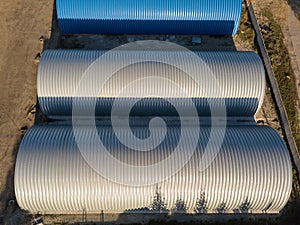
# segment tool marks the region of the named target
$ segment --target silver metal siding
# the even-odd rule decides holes
[[[89,97],[97,98],[96,116],[103,116],[103,114],[109,114],[112,100],[118,96],[118,92],[127,84],[141,78],[158,74],[164,74],[164,78],[176,83],[188,93],[189,97],[199,102],[195,105],[206,117],[209,110],[204,98],[219,98],[228,100],[227,107],[227,114],[230,116],[253,116],[260,107],[263,101],[265,88],[265,76],[263,64],[257,54],[250,52],[195,52],[209,68],[220,85],[223,92],[223,96],[217,96],[216,92],[210,91],[216,88],[207,86],[207,92],[204,96],[192,79],[183,72],[170,66],[159,63],[140,63],[129,66],[121,70],[106,83],[100,97],[98,92]],[[39,102],[44,113],[50,117],[63,116],[70,116],[72,112],[72,100],[76,95],[76,89],[84,73],[93,62],[99,57],[106,52],[102,51],[60,50],[46,50],[43,54],[38,68],[37,89]],[[208,85],[212,85],[211,78],[211,74],[207,74],[207,67],[202,64],[194,64],[194,61],[190,59],[190,53],[175,51],[116,51],[110,54],[111,63],[107,63],[104,68],[97,67],[93,69],[92,73],[104,76],[109,68],[114,67],[114,63],[121,64],[120,60],[125,62],[135,57],[142,58],[146,54],[153,54],[159,58],[171,59],[180,69],[180,66],[192,68],[202,78],[200,79]],[[161,93],[156,96],[164,98],[164,97],[175,98],[178,104],[185,104],[174,88],[168,84],[162,90],[158,84],[154,83],[148,86],[142,86],[136,90],[133,90],[127,100],[134,97],[144,97],[150,92]],[[138,110],[143,110],[139,113],[143,115],[145,111],[153,110],[155,107],[162,110],[162,114],[170,115],[170,109],[166,104],[155,99],[150,99],[138,106]],[[91,99],[83,98],[88,96],[81,96],[83,109],[91,103]],[[127,104],[125,95],[123,99],[123,104]],[[98,85],[96,80],[93,85]]]
[[[173,207],[177,199],[181,198],[186,202],[188,209],[192,211],[201,192],[205,192],[209,211],[213,212],[224,201],[229,211],[238,208],[247,198],[250,202],[252,211],[260,212],[272,202],[269,212],[278,212],[284,207],[290,196],[292,185],[292,167],[288,151],[283,141],[274,129],[269,127],[259,126],[248,126],[246,127],[228,127],[221,150],[213,163],[203,173],[196,170],[203,152],[203,147],[209,138],[209,128],[202,127],[199,144],[192,158],[178,173],[158,184],[161,189],[169,208]],[[24,209],[34,212],[39,211],[47,213],[81,213],[84,207],[88,213],[97,212],[121,212],[125,210],[149,206],[155,191],[155,185],[136,187],[121,185],[105,179],[95,172],[85,161],[77,148],[71,126],[34,126],[24,137],[19,150],[15,170],[15,191],[18,204]],[[141,165],[142,163],[151,164],[159,161],[172,152],[171,142],[165,142],[154,151],[144,154],[131,151],[116,143],[110,127],[97,127],[99,134],[109,144],[108,150],[122,161]],[[136,179],[150,179],[156,176],[157,171],[151,171],[147,174],[141,174],[137,177],[127,174],[125,170],[119,174],[112,168],[107,168],[112,175],[130,179],[134,186]],[[174,139],[180,128],[171,126],[169,141]],[[82,127],[81,134],[83,138],[90,136],[91,127]],[[133,128],[142,135],[147,135],[147,128]],[[159,173],[164,174],[172,165],[166,165]],[[94,147],[87,141],[86,149],[92,150]],[[99,159],[99,163],[106,158],[101,158],[96,154],[92,158]],[[185,140],[185,147],[189,148],[190,140]],[[159,126],[154,133],[160,134]],[[194,128],[190,127],[189,132],[194,132]],[[187,155],[186,151],[180,152]],[[105,150],[99,148],[100,152]],[[89,151],[91,155],[93,151]]]

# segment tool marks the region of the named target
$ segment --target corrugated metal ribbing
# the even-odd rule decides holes
[[[236,34],[240,20],[242,8],[242,0],[188,0],[184,1],[176,0],[150,0],[152,1],[144,0],[75,0],[71,1],[63,0],[57,0],[56,5],[59,25],[62,33],[83,33],[106,34],[202,34],[212,34],[227,35]]]
[[[91,66],[93,62],[103,55],[105,51],[57,50],[46,50],[42,55],[38,70],[37,86],[39,103],[44,113],[50,117],[63,116],[70,116],[72,112],[72,102],[75,96],[81,98],[80,103],[83,109],[92,104],[96,98],[96,116],[110,115],[111,108],[114,101],[119,95],[120,90],[136,81],[157,76],[166,79],[163,81],[158,79],[150,82],[145,82],[135,88],[122,97],[122,104],[126,105],[129,101],[140,97],[145,98],[136,104],[131,115],[164,115],[171,116],[177,113],[166,99],[171,98],[179,106],[187,108],[185,98],[192,99],[200,116],[209,116],[210,112],[209,103],[215,102],[217,106],[220,99],[225,101],[228,116],[253,116],[260,107],[263,101],[265,86],[265,76],[263,64],[257,54],[250,52],[193,52],[201,58],[203,63],[199,63],[192,59],[190,52],[180,51],[116,51],[110,52],[101,68],[95,63]],[[144,62],[132,64],[118,71],[103,85],[100,78],[111,75],[108,71],[118,65],[127,63],[132,59],[142,59],[146,55],[151,55],[158,59],[171,60],[177,68],[173,66],[158,62]],[[93,89],[98,91],[102,85],[102,91],[86,96],[77,94],[77,89],[86,71],[93,75],[95,80],[85,85],[87,90]],[[201,79],[202,86],[207,90],[202,90],[193,78],[178,68],[188,68]],[[183,89],[187,96],[183,96],[173,87],[174,83]],[[222,94],[215,93],[216,88],[211,82],[215,79]]]
[[[201,193],[205,192],[208,210],[215,210],[223,201],[228,211],[238,208],[247,200],[253,212],[260,212],[264,209],[269,207],[268,212],[277,212],[283,208],[288,201],[292,185],[292,169],[288,151],[282,139],[272,128],[261,126],[248,126],[246,127],[228,127],[220,152],[210,166],[203,172],[198,171],[198,167],[210,134],[209,128],[202,127],[200,132],[198,145],[192,157],[179,172],[158,184],[169,208],[173,207],[178,198],[184,199],[188,209],[192,211]],[[156,184],[145,186],[138,186],[122,185],[108,180],[96,173],[83,158],[75,141],[72,127],[66,126],[35,126],[27,132],[21,144],[17,158],[15,169],[15,192],[18,203],[22,208],[33,212],[40,211],[47,213],[82,213],[83,208],[90,212],[121,212],[125,210],[146,207],[150,206],[155,190]],[[100,137],[106,147],[107,151],[117,159],[123,162],[141,166],[151,165],[162,160],[172,153],[175,145],[174,140],[180,138],[180,127],[169,127],[168,133],[165,140],[155,150],[144,152],[139,152],[128,149],[118,142],[111,128],[103,126],[97,128]],[[134,185],[141,179],[151,180],[156,177],[156,173],[164,174],[171,169],[171,164],[165,164],[163,168],[159,171],[152,170],[134,177],[125,170],[118,173],[115,168],[105,168],[113,176],[118,176],[128,180]],[[105,149],[96,149],[88,140],[85,147],[92,157],[99,160],[99,164],[106,162],[108,158],[100,158],[99,156]],[[92,128],[82,126],[79,135],[83,138],[91,137]],[[133,127],[133,131],[141,137],[145,137],[149,134],[147,128]],[[161,127],[155,127],[152,135],[162,135]],[[191,148],[189,140],[184,140],[184,149]],[[198,128],[191,127],[186,131],[193,132]],[[120,135],[126,137],[128,133],[124,132]],[[180,153],[187,154],[187,150]],[[216,146],[212,145],[211,150]]]

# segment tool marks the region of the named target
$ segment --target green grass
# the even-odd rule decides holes
[[[292,131],[298,150],[299,152],[300,146],[300,132],[298,114],[296,107],[296,104],[298,100],[294,73],[291,64],[288,51],[283,42],[284,37],[281,29],[279,24],[275,20],[271,12],[266,9],[263,13],[263,17],[267,20],[269,27],[272,30],[269,32],[262,32],[264,40],[272,65],[273,70],[279,87],[283,102],[285,107]],[[258,48],[255,39],[255,33],[252,24],[251,24],[249,15],[244,5],[243,6],[243,11],[241,19],[241,22],[238,34],[237,34],[240,39],[249,43],[256,52]]]
[[[300,127],[298,113],[297,108],[297,104],[298,98],[296,86],[295,77],[291,64],[291,62],[288,51],[284,43],[284,36],[280,26],[274,18],[273,14],[270,11],[266,10],[263,12],[264,24],[268,25],[271,31],[263,31],[262,33],[265,45],[269,56],[271,61],[272,66],[286,111],[289,121],[292,133],[296,143],[299,153],[300,147]],[[241,23],[239,31],[238,36],[241,40],[246,41],[252,46],[255,51],[258,51],[258,47],[256,42],[255,33],[252,25],[250,22],[250,18],[247,10],[243,6],[243,15],[241,19]],[[293,178],[296,183],[298,183],[297,173],[295,169],[293,171]],[[267,90],[266,95],[272,94]],[[295,198],[295,192],[291,195]],[[300,194],[300,190],[298,190],[299,196]]]
[[[270,32],[263,32],[264,41],[272,64],[273,69],[280,91],[290,124],[291,128],[298,150],[299,152],[300,146],[299,121],[296,106],[298,98],[295,81],[295,76],[292,68],[288,51],[283,42],[284,37],[281,29],[279,24],[275,20],[273,16],[270,12],[266,10],[263,15],[268,21],[269,26],[271,30]]]

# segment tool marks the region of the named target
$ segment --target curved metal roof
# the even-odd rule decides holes
[[[56,0],[56,6],[59,25],[62,33],[83,33],[106,34],[210,34],[231,35],[237,32],[240,20],[242,9],[242,0],[229,0],[225,1],[221,0],[188,0],[184,1],[172,0],[154,0],[150,1],[144,0],[76,0],[71,1],[63,0]]]
[[[103,116],[110,115],[114,100],[120,98],[120,104],[125,106],[133,100],[144,98],[133,107],[131,114],[137,116],[165,115],[170,116],[178,115],[167,99],[171,99],[177,105],[188,109],[187,100],[192,100],[200,116],[210,116],[210,107],[212,102],[215,106],[214,111],[221,110],[221,101],[225,102],[228,116],[253,116],[260,107],[263,101],[265,88],[265,74],[263,65],[258,55],[251,52],[196,52],[192,53],[187,51],[124,51],[120,50],[107,52],[103,51],[69,50],[46,50],[42,55],[38,70],[37,86],[39,103],[44,113],[50,117],[67,116],[72,115],[72,100],[76,99],[84,110],[96,102],[96,116]],[[87,76],[91,77],[89,81],[85,80]],[[127,107],[119,107],[121,111]],[[127,88],[127,93],[121,92]],[[78,91],[81,87],[85,91]],[[195,56],[199,61],[194,61]],[[190,110],[186,110],[187,116]]]
[[[72,128],[68,126],[35,126],[28,131],[22,141],[16,161],[14,182],[17,201],[21,208],[34,212],[39,211],[47,213],[82,213],[83,208],[88,213],[104,211],[105,212],[123,212],[124,210],[148,207],[151,203],[157,184],[160,188],[168,208],[172,208],[178,198],[184,200],[188,210],[193,211],[197,199],[204,191],[209,212],[213,211],[224,202],[228,212],[240,207],[247,199],[253,212],[260,212],[266,208],[268,213],[277,212],[284,207],[290,196],[292,185],[292,168],[288,151],[282,139],[272,128],[262,126],[228,127],[220,151],[215,159],[205,171],[198,170],[210,133],[209,128],[202,127],[200,132],[198,145],[190,159],[177,173],[156,184],[140,186],[133,186],[142,181],[151,181],[159,176],[164,176],[171,168],[172,164],[166,164],[159,170],[154,168],[146,173],[141,172],[136,176],[126,170],[119,170],[109,164],[104,169],[110,176],[119,178],[132,185],[125,185],[114,182],[97,173],[83,157],[77,146]],[[111,158],[99,156],[105,151],[122,163],[138,166],[137,170],[143,166],[152,165],[163,160],[173,153],[174,146],[180,135],[180,127],[169,127],[165,140],[156,148],[150,151],[134,151],[119,143],[110,127],[97,127],[97,131],[106,148],[98,148],[89,141],[93,131],[91,127],[82,126],[79,135],[87,144],[83,147],[101,166]],[[183,140],[182,157],[172,163],[180,163],[191,147],[190,140]],[[141,127],[133,127],[133,132],[141,138],[149,136],[149,130]],[[162,131],[161,127],[155,127],[152,134],[156,138],[161,135]],[[126,139],[127,133],[120,129],[121,136]],[[194,132],[195,127],[190,127],[187,132]],[[214,150],[214,142],[210,150]]]

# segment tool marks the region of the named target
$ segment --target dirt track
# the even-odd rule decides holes
[[[34,63],[35,55],[41,51],[42,43],[38,40],[41,35],[48,37],[50,33],[53,4],[52,0],[11,0],[7,1],[0,1],[0,13],[1,17],[0,22],[1,31],[0,38],[0,93],[1,97],[0,102],[0,193],[0,216],[4,214],[3,210],[6,208],[8,199],[13,197],[13,171],[15,156],[21,136],[21,128],[26,126],[29,127],[34,123],[34,107],[36,103],[36,71],[37,67]]]

